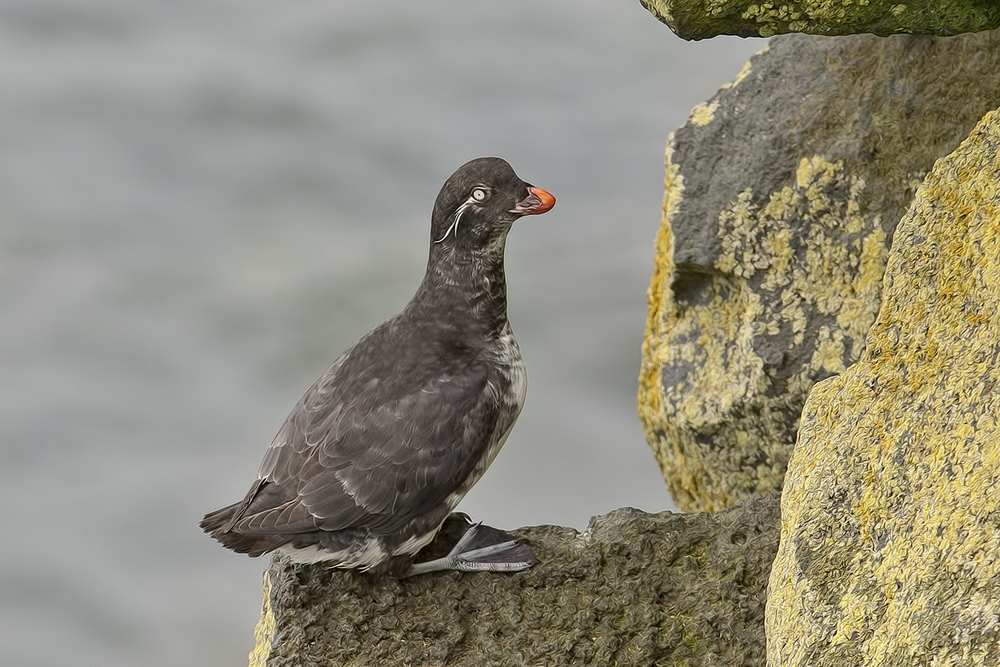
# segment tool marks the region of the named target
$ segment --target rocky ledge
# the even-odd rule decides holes
[[[593,519],[585,533],[556,526],[531,527],[516,533],[532,545],[539,563],[528,571],[511,575],[447,573],[424,575],[401,581],[316,565],[294,565],[276,557],[265,577],[263,612],[250,665],[274,667],[346,665],[369,666],[598,665],[688,665],[763,666],[765,653],[763,622],[766,584],[778,541],[779,512],[777,495],[745,503],[716,514],[650,514],[626,508]],[[448,525],[429,550],[442,553],[459,537]]]

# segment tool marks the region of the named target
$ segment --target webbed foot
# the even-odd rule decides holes
[[[460,539],[446,556],[421,563],[414,563],[403,578],[431,572],[452,570],[466,572],[490,571],[495,572],[515,572],[527,569],[536,563],[533,553],[528,545],[501,530],[477,523],[469,527]]]

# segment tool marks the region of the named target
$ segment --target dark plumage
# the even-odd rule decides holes
[[[295,405],[265,454],[255,481],[242,501],[206,515],[200,526],[229,549],[255,556],[279,549],[299,562],[330,561],[334,566],[408,573],[413,554],[429,542],[464,495],[483,474],[505,440],[523,405],[526,387],[525,368],[507,318],[503,260],[506,235],[517,217],[547,212],[556,202],[549,193],[523,182],[502,158],[479,158],[464,165],[447,180],[436,199],[432,215],[430,252],[426,273],[413,298],[402,311],[364,336],[339,358]],[[518,569],[529,566],[530,553],[507,542],[490,553],[456,553],[446,566],[458,569]],[[464,541],[479,548],[484,533]]]

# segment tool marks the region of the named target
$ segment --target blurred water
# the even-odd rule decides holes
[[[301,393],[344,348],[407,301],[423,272],[430,207],[443,180],[462,162],[480,155],[505,156],[522,177],[553,192],[560,202],[550,214],[518,223],[507,244],[510,314],[531,374],[528,403],[500,458],[462,507],[477,518],[504,527],[552,522],[583,528],[589,516],[628,504],[654,511],[672,507],[635,416],[634,399],[648,279],[662,193],[662,150],[667,135],[693,106],[735,75],[760,42],[729,40],[684,44],[633,1],[451,2],[197,0],[137,3],[120,0],[0,0],[0,453],[0,498],[4,547],[0,553],[0,651],[4,664],[20,666],[245,665],[259,606],[259,576],[266,563],[232,555],[198,532],[200,514],[242,497],[276,428]]]

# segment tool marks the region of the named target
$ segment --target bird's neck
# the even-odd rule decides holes
[[[448,248],[433,248],[424,278],[411,304],[417,309],[415,314],[432,313],[437,321],[443,320],[446,330],[458,336],[471,336],[492,337],[499,336],[507,326],[507,310],[503,247],[477,253],[460,253]]]

